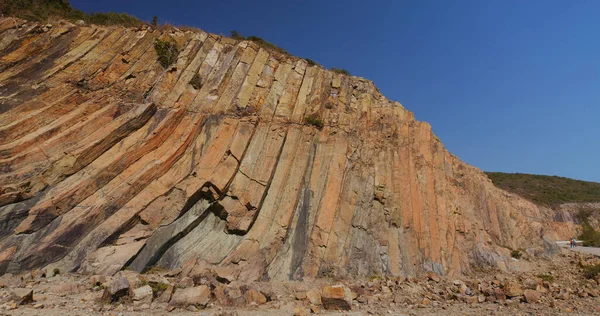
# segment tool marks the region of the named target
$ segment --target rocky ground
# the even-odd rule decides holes
[[[35,271],[22,275],[5,275],[0,278],[1,314],[14,315],[158,315],[173,313],[182,314],[227,315],[280,315],[337,314],[353,315],[374,314],[433,315],[437,314],[456,315],[526,315],[531,314],[558,315],[563,314],[600,315],[600,278],[586,279],[586,267],[600,263],[600,259],[592,255],[565,250],[551,260],[535,259],[526,256],[520,260],[524,271],[516,273],[496,271],[478,271],[476,275],[459,279],[443,279],[432,273],[418,278],[397,278],[373,277],[366,280],[344,280],[322,279],[312,282],[260,282],[248,284],[237,284],[228,280],[227,271],[204,270],[191,277],[179,277],[186,274],[179,269],[172,271],[154,271],[144,274],[123,270],[112,277],[63,274],[58,271]]]

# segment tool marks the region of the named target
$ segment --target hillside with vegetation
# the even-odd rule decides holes
[[[82,20],[88,23],[100,25],[111,25],[134,26],[142,24],[142,21],[133,16],[123,13],[107,12],[109,13],[86,13],[80,10],[74,9],[67,0],[0,0],[0,16],[7,16],[16,17],[32,21],[45,23],[54,18],[59,18],[68,20],[74,22],[78,20]]]
[[[496,186],[509,192],[517,194],[538,204],[553,207],[565,203],[600,202],[600,183],[572,179],[563,177],[515,173],[489,172],[485,172]]]

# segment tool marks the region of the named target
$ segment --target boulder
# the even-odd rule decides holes
[[[259,305],[265,304],[267,302],[267,298],[260,291],[252,289],[250,289],[246,291],[245,296],[246,302],[250,304],[251,303],[255,303]]]
[[[119,273],[113,279],[105,288],[103,293],[102,300],[112,302],[116,302],[122,297],[129,295],[130,287],[130,283],[128,279],[124,275]]]
[[[541,297],[541,293],[538,292],[538,291],[530,289],[526,289],[524,292],[525,301],[528,303],[535,303],[539,301]]]
[[[175,277],[181,274],[182,272],[182,268],[176,268],[176,269],[168,271],[165,273],[164,274],[165,277]]]
[[[495,288],[494,291],[494,297],[496,301],[500,301],[502,302],[506,301],[506,296],[504,290],[500,288]]]
[[[518,283],[511,281],[504,283],[504,292],[506,296],[511,297],[522,296],[523,294],[523,289]]]
[[[117,272],[117,275],[121,275],[125,277],[128,281],[131,287],[132,288],[136,288],[145,285],[146,281],[145,277],[141,275],[138,272],[130,270],[125,270]]]
[[[442,280],[441,279],[438,275],[433,272],[429,272],[427,275],[427,277],[428,279],[433,281],[437,283],[438,283]]]
[[[171,284],[169,284],[164,292],[158,297],[156,301],[159,303],[167,303],[171,300],[174,289],[174,286]]]
[[[211,292],[209,287],[204,285],[200,286],[182,289],[177,289],[172,296],[169,305],[177,307],[184,308],[190,305],[205,307],[209,303],[211,296]]]
[[[322,305],[321,299],[321,295],[319,291],[314,289],[312,289],[306,292],[306,297],[310,304],[315,305]]]
[[[215,298],[219,304],[219,305],[226,306],[230,306],[231,302],[228,296],[226,291],[227,287],[223,285],[219,285],[217,286],[216,286],[213,292]]]
[[[538,281],[534,279],[528,278],[523,281],[523,287],[526,289],[536,290],[538,286]]]
[[[352,306],[352,294],[350,289],[342,284],[338,284],[340,285],[326,286],[322,289],[321,298],[322,303],[326,310],[351,310]]]
[[[595,298],[596,296],[597,298],[600,294],[598,290],[591,288],[587,288],[586,290],[588,295]]]
[[[237,270],[231,267],[227,266],[218,266],[213,269],[213,271],[218,281],[220,282],[229,284],[237,279],[237,273],[239,273]]]
[[[475,304],[479,302],[479,300],[477,296],[466,296],[465,298],[464,296],[464,301],[467,303],[471,304]]]
[[[214,290],[214,294],[216,299],[220,305],[225,306],[240,306],[244,305],[246,301],[245,297],[242,292],[239,288],[235,286],[225,285],[218,285]]]
[[[25,285],[25,284],[21,278],[10,273],[3,274],[5,275],[0,276],[0,283],[5,286],[10,287],[21,287]]]
[[[153,291],[151,286],[147,285],[141,287],[134,290],[133,293],[133,299],[134,301],[138,301],[142,303],[148,303],[148,304],[152,302],[153,295]]]
[[[33,290],[31,289],[17,288],[12,290],[11,294],[11,298],[17,306],[28,304],[32,302],[33,302]]]
[[[194,285],[194,280],[190,277],[183,277],[178,283],[179,286],[184,288],[193,287]]]

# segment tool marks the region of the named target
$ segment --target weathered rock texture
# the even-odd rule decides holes
[[[0,273],[43,267],[94,274],[112,274],[126,267],[142,271],[155,265],[192,271],[195,265],[226,268],[228,276],[239,280],[276,279],[307,279],[332,275],[413,275],[426,270],[448,275],[469,272],[473,264],[490,264],[510,268],[507,248],[542,246],[542,236],[557,237],[566,224],[552,222],[553,212],[496,188],[480,170],[469,166],[447,152],[428,124],[416,121],[410,111],[382,96],[371,82],[308,65],[304,60],[268,51],[252,42],[234,40],[199,31],[166,31],[58,24],[47,30],[32,22],[1,18],[0,31]],[[158,62],[153,43],[157,38],[174,40],[182,50],[176,62],[166,70]],[[196,73],[202,78],[202,88],[196,89],[188,83]],[[306,122],[310,114],[325,124],[321,130]]]

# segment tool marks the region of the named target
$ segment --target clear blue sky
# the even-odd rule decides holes
[[[308,0],[262,1],[108,0],[71,0],[73,6],[84,11],[109,11],[126,12],[148,21],[156,14],[161,22],[194,26],[210,32],[226,34],[235,29],[244,35],[256,35],[276,44],[297,56],[310,58],[327,67],[347,68],[352,74],[372,80],[388,98],[399,101],[419,119],[430,123],[447,148],[464,161],[485,170],[556,175],[600,182],[600,0],[556,1],[552,0],[392,1],[318,1]]]

